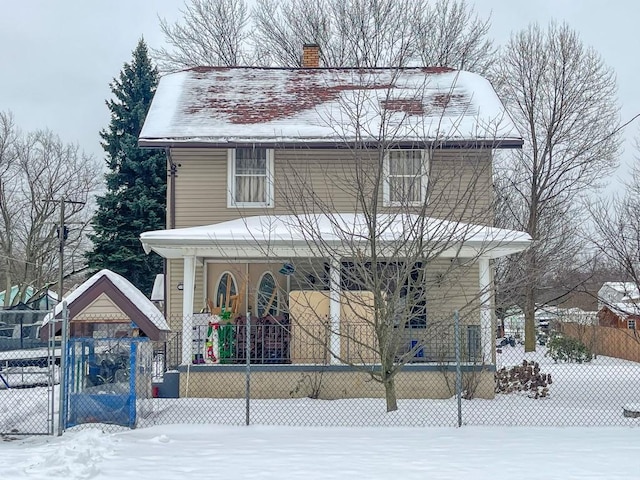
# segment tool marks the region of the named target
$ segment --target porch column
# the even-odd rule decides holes
[[[184,257],[183,290],[183,317],[182,340],[182,364],[187,365],[192,362],[193,311],[194,299],[195,271],[195,256]]]
[[[341,283],[341,263],[339,259],[332,259],[330,263],[329,279],[330,281],[329,312],[331,329],[330,348],[332,352],[340,353],[341,340],[340,335],[340,311]],[[331,364],[340,364],[339,359],[332,355],[330,360]]]
[[[491,303],[491,291],[490,286],[491,279],[489,263],[489,259],[485,257],[480,257],[478,262],[479,266],[479,279],[480,301],[480,321],[481,343],[484,363],[493,363],[493,345],[495,342],[492,326]]]

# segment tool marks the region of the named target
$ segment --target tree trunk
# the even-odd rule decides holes
[[[525,306],[524,310],[525,334],[525,352],[534,352],[536,348],[535,313],[535,302],[534,285],[530,283],[526,288]]]
[[[395,383],[394,376],[390,378],[386,378],[384,382],[386,403],[387,412],[395,411],[398,409],[397,402],[395,387]]]
[[[4,305],[1,306],[4,307],[9,307],[10,305],[11,290],[12,284],[11,286],[12,281],[9,262],[7,262],[7,269],[5,273],[5,292]]]

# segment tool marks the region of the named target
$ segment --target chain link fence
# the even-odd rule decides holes
[[[50,311],[26,310],[0,310],[0,435],[41,435],[52,434],[54,429],[54,408],[58,393],[60,348],[59,343],[42,339],[41,330],[49,326],[42,327],[42,321]],[[54,339],[53,334],[46,337]]]
[[[157,351],[162,358],[162,374],[153,378],[152,397],[139,400],[144,413],[139,422],[141,426],[165,423],[206,423],[329,426],[433,426],[484,425],[541,426],[595,426],[636,425],[640,414],[640,341],[635,330],[624,331],[591,325],[587,328],[559,321],[541,331],[535,352],[525,353],[520,338],[504,337],[496,340],[495,357],[488,361],[483,356],[479,325],[460,323],[457,334],[453,317],[419,328],[404,328],[394,330],[394,367],[401,366],[394,375],[391,389],[397,400],[397,410],[387,412],[389,389],[380,381],[382,365],[377,354],[377,335],[370,324],[342,324],[338,333],[340,360],[329,355],[332,333],[329,326],[320,324],[299,325],[277,317],[252,319],[248,328],[245,318],[211,327],[209,314],[191,318],[193,343],[190,363],[182,363],[182,334],[175,331]],[[616,345],[616,351],[604,349]]]
[[[619,329],[559,320],[540,330],[536,351],[526,353],[517,335],[491,339],[488,350],[479,325],[463,317],[457,322],[453,315],[421,326],[390,327],[386,337],[370,323],[343,321],[338,329],[322,319],[302,324],[290,321],[287,316],[227,319],[201,314],[187,319],[191,326],[191,349],[186,353],[182,331],[176,331],[183,318],[169,319],[174,329],[157,342],[143,336],[131,321],[110,321],[104,317],[84,320],[82,328],[72,326],[66,348],[60,417],[63,429],[99,423],[105,428],[130,428],[172,423],[251,424],[305,426],[449,426],[472,425],[554,426],[568,425],[595,426],[636,425],[640,420],[640,339],[635,329]],[[12,332],[0,353],[0,434],[53,434],[61,349],[30,335],[31,322],[15,313],[10,323],[3,316],[3,328]],[[95,323],[90,336],[81,336],[91,321]]]

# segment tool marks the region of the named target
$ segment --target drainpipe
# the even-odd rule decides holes
[[[177,175],[177,165],[173,162],[170,147],[165,149],[168,162],[169,170],[168,169],[169,176],[168,180],[169,180],[168,188],[169,188],[170,197],[169,201],[170,205],[169,212],[168,211],[169,218],[167,223],[168,229],[175,229],[175,179]]]
[[[168,217],[166,225],[170,229],[175,229],[175,178],[177,174],[177,165],[173,162],[170,148],[165,148],[165,151],[168,164],[168,184],[167,186],[169,194],[169,207],[166,212]],[[167,310],[169,290],[169,286],[167,281],[168,265],[168,259],[163,259],[164,291],[163,313],[165,318],[167,318],[168,311]]]

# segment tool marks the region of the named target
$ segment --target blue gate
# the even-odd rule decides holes
[[[135,429],[136,421],[136,378],[138,353],[141,342],[147,342],[147,338],[70,338],[67,343],[65,370],[66,370],[62,417],[65,429],[81,424],[92,423],[99,423],[119,425]]]

